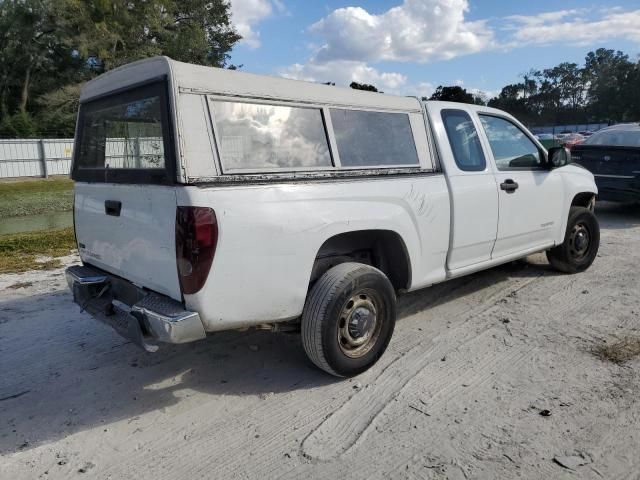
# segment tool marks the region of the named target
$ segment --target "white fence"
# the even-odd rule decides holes
[[[105,146],[105,162],[111,168],[155,168],[164,166],[164,161],[163,142],[162,137],[133,137],[129,138],[107,138]]]
[[[73,146],[73,139],[0,139],[0,178],[25,177],[47,177],[51,175],[69,175]]]
[[[31,177],[47,177],[51,175],[68,175],[70,171],[74,139],[16,139],[6,140],[0,139],[0,178]],[[107,138],[105,149],[105,162],[109,164],[111,168],[147,168],[162,167],[164,160],[162,137],[135,137],[131,138]]]

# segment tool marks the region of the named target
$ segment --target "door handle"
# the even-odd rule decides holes
[[[507,179],[502,183],[500,184],[500,188],[508,193],[514,193],[519,187],[518,183],[516,182],[512,179]]]
[[[122,203],[119,201],[109,200],[105,200],[105,215],[116,216],[116,217],[120,216]]]

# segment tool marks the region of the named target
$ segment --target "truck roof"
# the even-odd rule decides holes
[[[415,97],[405,97],[332,86],[310,82],[263,75],[252,74],[234,70],[210,67],[179,62],[163,56],[158,56],[134,62],[109,71],[88,82],[83,89],[80,101],[85,102],[94,98],[157,78],[167,76],[174,91],[191,91],[201,93],[253,97],[310,103],[331,104],[388,110],[421,111],[420,101]]]

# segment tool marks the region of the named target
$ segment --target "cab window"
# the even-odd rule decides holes
[[[455,162],[459,169],[465,171],[484,171],[486,167],[486,162],[476,129],[469,115],[465,111],[452,109],[442,110],[441,115],[449,141]]]
[[[542,157],[542,153],[536,144],[517,126],[510,121],[504,118],[496,116],[484,114],[480,114],[479,118],[487,137],[498,169],[501,170],[524,169],[539,169],[543,167]]]

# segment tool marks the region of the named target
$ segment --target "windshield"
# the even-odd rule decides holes
[[[81,105],[76,154],[74,159],[73,178],[77,180],[156,183],[168,180],[169,151],[168,118],[163,83],[157,83]]]
[[[635,130],[614,129],[610,130],[597,132],[590,136],[584,143],[588,145],[618,146],[633,147],[640,147],[640,129]]]

